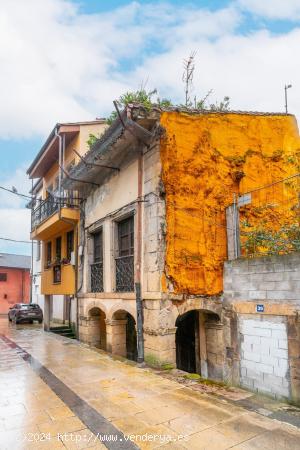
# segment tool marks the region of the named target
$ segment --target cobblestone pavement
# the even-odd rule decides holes
[[[10,325],[5,318],[0,318],[0,449],[53,449],[66,448],[70,449],[97,448],[125,449],[142,448],[215,450],[230,449],[286,449],[291,450],[300,448],[300,431],[295,427],[250,411],[226,401],[191,389],[172,380],[161,377],[149,370],[138,368],[134,365],[114,359],[103,352],[96,352],[78,343],[43,331],[39,325]]]

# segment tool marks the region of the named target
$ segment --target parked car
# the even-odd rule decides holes
[[[27,304],[17,303],[9,309],[8,316],[9,321],[13,321],[17,324],[21,322],[28,322],[33,323],[34,320],[37,320],[41,324],[43,320],[43,314],[42,310],[38,304]]]

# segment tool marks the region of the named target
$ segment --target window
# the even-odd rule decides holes
[[[46,248],[46,261],[45,261],[47,269],[51,264],[52,258],[52,244],[50,240],[48,243],[47,241]]]
[[[103,261],[103,241],[102,230],[94,234],[94,263],[101,262]]]
[[[120,257],[123,256],[128,256],[133,255],[134,251],[134,222],[133,217],[130,217],[118,223],[118,252]]]
[[[40,260],[41,252],[41,243],[40,241],[36,241],[36,261],[39,261]]]
[[[0,282],[6,282],[7,280],[7,273],[0,273]]]
[[[93,262],[91,265],[91,292],[103,292],[104,289],[103,284],[103,234],[101,230],[93,234]]]
[[[68,232],[67,233],[67,249],[66,253],[68,261],[72,260],[71,259],[71,254],[74,250],[74,231],[72,230]]]
[[[117,226],[118,228],[117,238],[118,240],[118,251],[116,259],[116,292],[130,292],[134,290],[134,220],[133,216],[119,222]]]
[[[62,240],[61,237],[57,237],[59,238],[56,238],[56,260],[60,262],[61,258],[61,244]]]
[[[53,267],[53,283],[61,283],[61,266],[59,265],[57,265]]]

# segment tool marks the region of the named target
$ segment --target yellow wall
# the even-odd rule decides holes
[[[50,269],[45,269],[46,259],[46,247],[48,242],[51,241],[52,243],[52,262],[56,261],[55,260],[56,254],[56,238],[60,236],[62,237],[61,252],[61,258],[66,258],[67,254],[67,231],[73,230],[71,226],[70,228],[62,233],[59,233],[53,236],[48,240],[43,242],[42,263],[41,290],[41,294],[51,294],[55,295],[61,294],[70,295],[75,293],[75,268],[71,264],[61,265],[62,274],[61,277],[61,283],[57,284],[53,283],[53,267],[48,268]],[[76,231],[74,228],[74,250],[76,246]]]
[[[223,262],[226,258],[226,239],[225,208],[233,203],[233,193],[242,193],[284,178],[299,171],[300,142],[296,120],[293,116],[275,115],[266,116],[241,114],[220,114],[216,113],[197,115],[173,112],[164,112],[161,116],[161,124],[167,132],[161,141],[162,175],[166,193],[166,224],[167,228],[166,241],[167,246],[165,270],[166,276],[162,281],[164,290],[173,290],[177,293],[212,295],[218,294],[223,290],[222,279]]]

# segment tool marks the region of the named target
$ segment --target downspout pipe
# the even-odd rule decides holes
[[[34,244],[32,239],[31,244],[31,262],[30,281],[30,298],[29,302],[32,303],[33,297],[33,267],[34,249]],[[33,178],[32,181],[32,186],[31,191],[32,195],[31,206],[31,217],[32,219],[33,209]]]
[[[60,220],[68,224],[73,226],[73,231],[74,229],[75,233],[76,240],[74,244],[75,262],[74,273],[75,271],[75,289],[74,298],[76,295],[76,332],[77,340],[79,337],[79,332],[78,328],[79,324],[78,313],[78,299],[77,295],[78,291],[78,244],[79,246],[78,239],[79,227],[74,222],[74,221],[66,219],[61,216],[61,209],[59,209],[59,220]],[[70,310],[69,312],[69,316],[71,316],[71,312]],[[71,300],[70,302],[70,309],[71,311]],[[70,318],[69,320],[69,327],[70,325]]]
[[[62,137],[59,132],[59,128],[57,126],[55,129],[55,134],[57,138],[58,136],[59,142],[59,162],[58,160],[59,166],[59,185],[58,189],[59,193],[59,197],[61,198],[61,193],[62,175],[62,170],[61,168],[63,164],[62,165],[62,160],[63,142]],[[59,202],[59,207],[61,203],[62,202]]]
[[[141,202],[138,202],[137,209],[137,254],[136,277],[135,287],[136,299],[137,327],[137,362],[142,368],[144,365],[144,346],[143,323],[143,305],[141,284],[142,258],[142,206]],[[143,192],[143,155],[141,154],[138,160],[138,198],[141,199]]]

